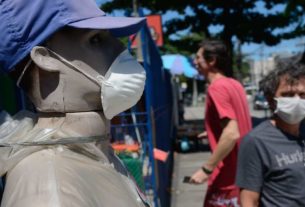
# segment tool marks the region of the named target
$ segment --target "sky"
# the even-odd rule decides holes
[[[285,40],[280,43],[280,44],[273,46],[267,46],[263,44],[252,44],[254,43],[248,44],[243,44],[242,49],[243,53],[250,56],[249,57],[249,58],[258,60],[261,59],[265,59],[273,55],[290,55],[295,54],[299,52],[305,51],[305,39],[304,37],[302,38],[298,38],[289,40]]]
[[[302,51],[305,51],[305,35],[304,37],[288,40],[284,40],[277,45],[273,46],[268,46],[264,44],[246,43],[242,45],[241,49],[243,54],[249,59],[259,60],[260,59],[265,59],[273,55],[279,54],[280,55],[290,55],[295,54]],[[265,10],[263,1],[257,3],[256,8],[258,12],[265,13],[272,13],[279,12],[285,9],[284,5],[279,5],[271,10]],[[162,21],[163,23],[174,16],[177,16],[177,13],[173,12],[168,12],[162,16]],[[221,29],[221,25],[208,28],[212,31],[216,31]],[[122,16],[125,14],[122,12],[116,12],[109,15],[118,16]],[[106,2],[112,0],[96,0],[97,4],[100,5]]]
[[[267,58],[272,55],[276,54],[283,55],[289,55],[297,53],[305,50],[305,37],[299,37],[301,38],[297,38],[289,40],[285,40],[281,41],[278,45],[273,46],[269,46],[262,44],[253,44],[255,43],[247,44],[243,44],[242,47],[242,51],[251,58],[254,59],[259,59],[263,58],[263,59]],[[256,4],[256,10],[261,13],[264,14],[274,14],[277,12],[282,12],[286,9],[285,5],[281,4],[274,7],[270,10],[268,10],[264,7],[264,3],[265,2],[261,1]],[[283,31],[288,31],[293,29],[293,26],[289,27],[288,27]],[[280,30],[276,30],[275,33],[282,31]]]

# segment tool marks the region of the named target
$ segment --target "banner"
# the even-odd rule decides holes
[[[162,26],[161,15],[148,15],[150,16],[146,16],[147,20],[147,24],[151,34],[152,38],[158,47],[159,46],[163,46],[163,35]],[[136,48],[137,46],[136,35],[132,35],[131,37],[130,35],[131,44],[131,48]]]

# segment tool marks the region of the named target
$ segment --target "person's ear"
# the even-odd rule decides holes
[[[277,103],[275,99],[272,97],[269,96],[265,97],[269,105],[269,109],[272,111],[274,111],[276,108]]]
[[[211,58],[208,62],[209,65],[213,67],[217,66],[216,65],[216,57],[211,57]]]
[[[31,51],[32,52],[30,54],[31,58],[36,65],[43,70],[50,72],[59,72],[61,67],[62,67],[62,63],[58,60],[50,55],[50,54],[47,48],[39,46],[35,46]]]

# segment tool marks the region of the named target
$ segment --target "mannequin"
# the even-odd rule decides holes
[[[109,120],[106,120],[102,112],[102,107],[100,99],[100,89],[97,85],[80,73],[72,69],[63,63],[43,48],[33,48],[30,57],[33,62],[21,82],[21,84],[39,113],[38,126],[43,127],[56,125],[64,120],[64,124],[60,127],[64,130],[76,130],[80,135],[87,136],[96,136],[103,135],[109,132]],[[88,73],[95,77],[98,74],[105,75],[108,69],[117,56],[125,49],[122,43],[112,36],[108,31],[90,30],[84,30],[72,28],[64,28],[56,33],[45,43],[48,48],[75,64],[78,65]]]
[[[128,52],[120,41],[114,37],[128,36],[137,33],[145,23],[145,18],[117,17],[108,16],[98,8],[94,0],[54,0],[50,1],[40,0],[11,0],[1,1],[0,8],[0,40],[0,70],[10,75],[23,90],[35,107],[37,113],[21,112],[12,118],[6,116],[5,123],[0,125],[0,176],[6,175],[6,182],[1,207],[71,207],[133,206],[138,207],[149,206],[130,178],[126,170],[109,146],[110,119],[114,116],[136,104],[143,92],[145,81],[145,72],[143,68]]]
[[[94,143],[75,144],[67,145],[53,145],[46,147],[38,147],[8,172],[6,186],[1,206],[9,207],[14,206],[30,207],[35,206],[80,206],[148,206],[141,199],[135,188],[126,178],[127,173],[108,147],[109,139],[104,137],[110,132],[110,121],[105,118],[100,98],[100,87],[85,76],[60,60],[52,53],[54,52],[82,69],[93,77],[99,74],[104,76],[108,69],[119,54],[125,49],[122,43],[111,35],[107,30],[99,30],[79,29],[66,27],[55,33],[44,43],[44,47],[34,47],[28,57],[18,65],[12,75],[16,80],[20,78],[20,85],[38,110],[37,120],[32,130],[49,128],[57,131],[51,135],[52,140],[74,137],[102,137]],[[24,72],[25,63],[33,60]],[[78,182],[79,176],[84,176],[82,182]],[[96,157],[91,161],[89,153]],[[16,190],[15,182],[20,190]],[[54,166],[47,163],[54,162]],[[55,170],[56,174],[50,173]]]

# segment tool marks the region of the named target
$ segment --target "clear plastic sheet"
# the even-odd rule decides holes
[[[103,150],[94,143],[78,143],[61,145],[63,144],[28,146],[24,146],[13,144],[25,142],[30,143],[52,140],[52,135],[57,132],[57,129],[43,129],[35,128],[36,119],[35,115],[29,112],[22,111],[15,116],[10,118],[8,114],[1,113],[0,118],[3,122],[0,126],[0,145],[5,144],[0,147],[0,175],[6,174],[6,184],[1,206],[2,207],[74,207],[134,206],[133,207],[149,206],[148,204],[138,191],[133,181],[128,177],[128,173],[123,165],[110,148]],[[104,146],[109,144],[109,140],[101,140],[99,144]]]

